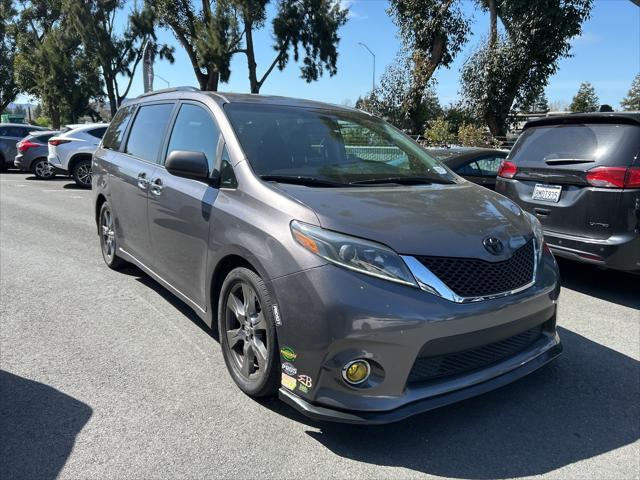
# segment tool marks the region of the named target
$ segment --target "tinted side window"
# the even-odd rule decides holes
[[[96,138],[101,139],[104,135],[107,129],[107,127],[103,127],[91,130],[88,131],[89,135],[90,135]]]
[[[0,136],[6,136],[7,134],[7,127],[0,127]]]
[[[133,111],[133,107],[123,107],[118,110],[104,136],[102,144],[104,148],[115,150],[119,150],[121,144],[124,136],[124,133],[131,118]]]
[[[472,162],[468,164],[466,164],[461,166],[456,169],[456,173],[463,176],[468,175],[473,176],[477,176],[481,175],[481,172],[476,162]]]
[[[158,155],[163,139],[165,130],[168,123],[173,108],[173,104],[158,104],[143,106],[139,108],[130,131],[125,152],[146,161],[154,162],[158,162]]]
[[[504,157],[488,157],[477,160],[476,162],[483,176],[497,176],[498,169],[501,163],[504,159]]]
[[[217,148],[220,132],[216,124],[209,113],[205,109],[201,107],[189,104],[184,104],[180,108],[171,136],[167,152],[167,155],[176,150],[183,150],[201,152],[205,154],[209,165],[209,172],[213,171],[216,157]]]

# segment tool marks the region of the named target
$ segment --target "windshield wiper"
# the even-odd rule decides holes
[[[437,183],[438,184],[451,184],[456,183],[450,180],[429,177],[409,177],[399,176],[397,177],[388,177],[376,179],[369,179],[350,182],[350,185],[375,184],[385,184],[392,183],[404,185],[425,185]]]
[[[348,187],[349,184],[322,179],[314,177],[302,176],[274,175],[261,175],[260,178],[265,181],[272,181],[280,183],[288,183],[292,184],[325,187]]]

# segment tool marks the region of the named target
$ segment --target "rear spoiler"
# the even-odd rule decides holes
[[[640,113],[587,113],[585,114],[571,114],[559,116],[551,116],[529,121],[523,126],[523,131],[529,128],[552,125],[574,124],[595,123],[618,124],[626,124],[640,126]]]

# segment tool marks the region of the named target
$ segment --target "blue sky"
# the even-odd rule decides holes
[[[640,8],[628,0],[596,0],[591,19],[584,23],[582,35],[572,41],[572,57],[560,61],[559,70],[550,80],[546,92],[550,102],[570,102],[582,81],[589,81],[594,85],[601,102],[617,107],[628,90],[635,75],[640,72]],[[392,62],[400,47],[395,27],[386,12],[388,2],[384,0],[342,0],[350,9],[350,19],[340,32],[341,41],[339,48],[338,73],[333,77],[324,76],[319,81],[309,84],[299,78],[299,66],[291,62],[283,73],[275,69],[262,88],[261,93],[308,98],[335,103],[353,102],[371,88],[372,72],[372,57],[358,42],[365,42],[376,55],[376,74],[377,80],[388,64]],[[488,16],[476,9],[474,2],[468,1],[463,4],[466,12],[473,16],[472,33],[467,44],[450,69],[438,69],[436,90],[443,105],[455,101],[460,94],[459,73],[464,61],[488,30]],[[159,31],[159,40],[176,46],[175,63],[156,61],[155,72],[173,85],[197,85],[193,71],[186,55],[169,31]],[[220,85],[222,91],[247,92],[249,87],[245,56],[237,55],[232,64],[232,74],[229,84]],[[270,33],[266,29],[256,34],[258,72],[259,76],[274,58]],[[142,93],[142,78],[140,68],[136,73],[130,97]],[[155,88],[164,88],[167,83],[156,77]]]

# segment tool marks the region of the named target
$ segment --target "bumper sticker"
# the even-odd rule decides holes
[[[283,346],[280,351],[282,358],[287,361],[290,362],[294,361],[297,357],[297,355],[294,350],[290,347],[286,346]]]
[[[295,390],[297,383],[296,379],[290,376],[283,372],[282,375],[281,379],[281,383],[282,385],[290,390]]]
[[[297,373],[297,368],[290,363],[283,363],[282,366],[282,371],[291,376],[295,376]]]

